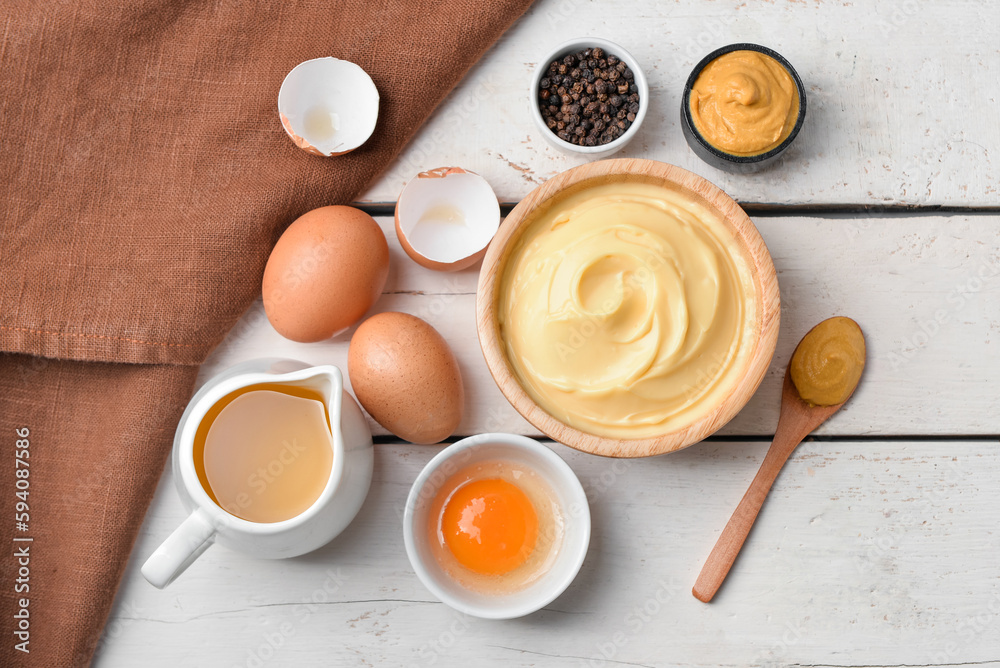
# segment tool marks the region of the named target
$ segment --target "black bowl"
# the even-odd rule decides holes
[[[804,87],[798,73],[784,57],[767,47],[749,43],[738,43],[722,47],[708,54],[695,66],[686,82],[682,96],[680,113],[682,130],[686,140],[692,151],[708,164],[721,170],[738,173],[746,173],[758,171],[773,163],[793,141],[799,132],[806,114],[806,96]],[[702,71],[708,64],[724,54],[741,50],[755,51],[771,57],[786,69],[795,83],[799,98],[799,109],[796,122],[789,136],[778,146],[764,153],[748,156],[736,155],[722,151],[710,144],[695,128],[690,109],[690,98],[693,85]]]

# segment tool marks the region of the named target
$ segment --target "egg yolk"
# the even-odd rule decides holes
[[[458,488],[447,502],[442,515],[440,528],[446,545],[461,565],[477,573],[491,575],[498,575],[510,572],[525,562],[534,549],[538,531],[538,521],[535,509],[526,494],[514,484],[501,479],[484,479],[472,481]]]

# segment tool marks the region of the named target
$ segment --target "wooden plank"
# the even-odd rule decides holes
[[[740,0],[657,2],[622,0],[613,4],[575,0],[539,0],[466,77],[382,178],[361,198],[365,201],[395,202],[403,184],[421,170],[454,164],[480,173],[491,183],[502,201],[516,202],[541,181],[585,159],[563,155],[544,141],[529,114],[528,88],[533,67],[553,47],[569,38],[590,34],[620,42],[642,63],[650,83],[650,112],[638,137],[619,156],[649,158],[673,163],[707,177],[739,201],[752,203],[998,206],[1000,126],[996,121],[1000,96],[1000,56],[993,27],[1000,25],[1000,4],[971,1],[879,0],[868,2],[792,2],[748,3]],[[732,175],[713,169],[691,154],[678,125],[681,89],[694,64],[716,47],[745,40],[776,48],[796,67],[807,87],[808,112],[805,126],[781,165],[757,175]]]
[[[579,475],[590,497],[594,527],[590,552],[578,578],[566,593],[542,611],[522,620],[495,622],[467,618],[435,601],[414,576],[403,549],[400,516],[411,481],[439,447],[398,444],[376,446],[375,482],[360,515],[342,536],[312,555],[285,561],[262,561],[214,546],[167,591],[154,590],[139,575],[139,564],[185,516],[167,472],[138,541],[96,661],[95,667],[384,665],[647,666],[1000,666],[1000,537],[996,531],[1000,515],[1000,446],[993,441],[806,442],[797,450],[778,479],[747,544],[715,603],[701,604],[688,593],[702,563],[764,456],[765,442],[704,443],[678,453],[645,460],[606,460],[552,445]]]
[[[782,325],[776,355],[763,385],[747,407],[719,433],[726,435],[761,435],[774,433],[781,382],[789,356],[800,337],[821,319],[838,314],[855,318],[866,332],[870,362],[860,389],[848,405],[817,432],[826,435],[871,435],[1000,434],[1000,357],[989,352],[1000,333],[1000,216],[920,216],[852,219],[785,217],[756,219],[776,265],[782,297]],[[497,431],[537,434],[508,404],[493,382],[482,357],[475,328],[474,307],[478,267],[453,274],[439,274],[416,265],[399,249],[390,218],[379,218],[390,243],[392,266],[385,293],[374,309],[406,311],[427,319],[446,336],[460,362],[467,391],[466,415],[458,431],[462,434]],[[258,302],[201,369],[202,380],[244,359],[283,355],[316,364],[333,363],[345,370],[350,332],[328,342],[301,345],[281,338],[269,325]],[[374,433],[387,433],[372,422]]]

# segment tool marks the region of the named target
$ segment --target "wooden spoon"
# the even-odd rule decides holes
[[[841,408],[847,400],[836,405],[824,406],[814,406],[801,399],[791,377],[790,362],[784,378],[779,420],[773,441],[758,472],[710,554],[692,590],[692,594],[698,599],[706,603],[711,601],[729,572],[751,529],[768,493],[784,464],[798,444],[809,434]]]

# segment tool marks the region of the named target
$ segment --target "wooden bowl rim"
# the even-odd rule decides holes
[[[704,178],[674,165],[646,159],[609,159],[589,163],[564,171],[537,187],[518,203],[502,223],[485,256],[478,282],[476,312],[480,344],[490,372],[504,396],[525,419],[550,438],[581,451],[608,457],[643,457],[673,452],[697,443],[721,428],[745,406],[763,380],[774,354],[780,321],[780,298],[775,268],[769,252],[755,225],[739,205],[719,188]],[[758,291],[758,330],[753,341],[754,348],[745,374],[719,404],[704,417],[686,427],[653,437],[637,439],[620,439],[595,435],[571,427],[546,412],[527,394],[511,368],[501,341],[496,320],[497,290],[501,271],[517,239],[535,213],[570,195],[598,182],[625,181],[654,183],[684,192],[717,212],[735,234],[751,262],[751,269]]]

